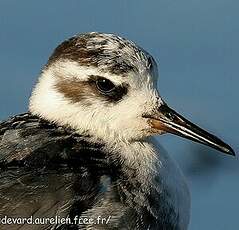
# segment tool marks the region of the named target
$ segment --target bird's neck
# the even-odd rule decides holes
[[[116,157],[117,161],[121,162],[121,166],[122,168],[128,176],[131,176],[132,170],[134,171],[134,177],[136,176],[143,184],[147,184],[153,175],[154,176],[157,172],[159,162],[160,163],[158,158],[157,151],[155,151],[155,147],[149,139],[144,140],[131,142],[115,141],[112,145],[112,143],[106,145],[106,148],[113,158]]]

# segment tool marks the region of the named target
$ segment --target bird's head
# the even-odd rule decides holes
[[[157,66],[152,56],[132,42],[117,36],[110,34],[96,33],[94,32],[78,35],[65,41],[56,48],[42,72],[38,82],[32,94],[30,101],[30,111],[35,114],[43,118],[61,125],[69,126],[81,133],[89,134],[102,139],[111,141],[120,140],[129,142],[142,139],[148,136],[170,132],[211,146],[224,152],[233,154],[233,150],[227,145],[214,136],[194,125],[178,114],[169,108],[161,98],[156,88],[158,75]]]

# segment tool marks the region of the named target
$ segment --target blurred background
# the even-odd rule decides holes
[[[197,124],[216,134],[230,144],[238,154],[239,146],[238,130],[239,126],[239,95],[238,91],[239,81],[238,71],[239,65],[239,2],[235,0],[183,0],[179,1],[169,0],[165,1],[157,0],[146,1],[140,0],[123,0],[119,1],[105,0],[89,0],[85,1],[75,0],[68,1],[56,0],[48,1],[44,0],[38,1],[0,0],[0,120],[5,119],[9,116],[26,111],[30,92],[43,65],[54,48],[65,39],[79,32],[97,31],[115,33],[132,40],[151,53],[160,64],[160,79],[159,83],[160,93],[169,105]],[[190,230],[229,230],[238,229],[239,207],[239,164],[238,159],[228,156],[203,146],[169,135],[165,135],[158,138],[160,142],[175,159],[182,169],[189,183],[192,199],[192,210]]]

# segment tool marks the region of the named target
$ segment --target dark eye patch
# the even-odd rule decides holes
[[[102,78],[103,77],[92,75],[94,76],[89,76],[88,80],[84,81],[80,81],[76,79],[66,79],[59,77],[57,82],[55,85],[56,90],[64,95],[70,102],[75,103],[81,103],[85,105],[89,106],[94,103],[94,98],[100,100],[108,101],[110,103],[116,103],[122,99],[124,95],[126,95],[128,91],[129,86],[126,84],[122,84],[118,86],[117,86],[112,83],[113,85],[112,89],[103,91],[100,91],[97,86],[96,83],[98,79]],[[112,87],[106,86],[110,88]]]
[[[96,88],[103,97],[110,102],[116,102],[120,100],[127,94],[128,90],[128,85],[126,84],[122,84],[117,86],[115,85],[109,80],[103,77],[94,75],[90,75],[89,81],[92,86],[96,87]]]

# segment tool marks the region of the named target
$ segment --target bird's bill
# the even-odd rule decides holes
[[[159,107],[157,114],[156,114],[148,119],[150,119],[151,126],[153,129],[174,134],[203,144],[211,147],[218,150],[230,155],[234,155],[235,157],[235,153],[231,147],[215,136],[202,129],[189,121],[175,111],[170,108],[165,104],[164,104]]]

